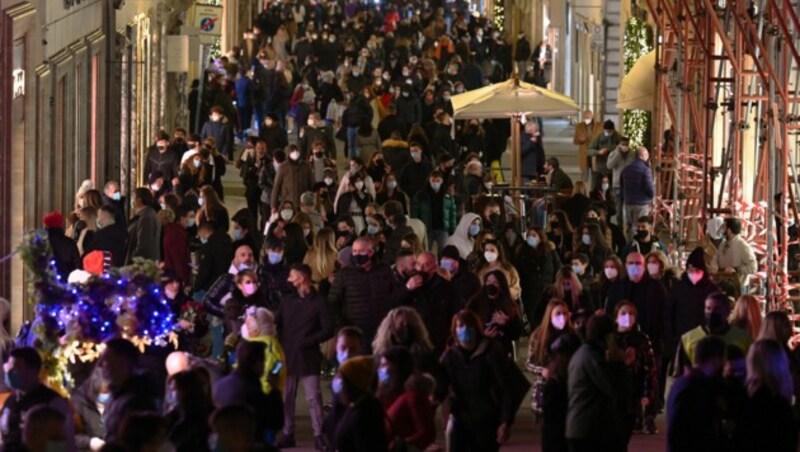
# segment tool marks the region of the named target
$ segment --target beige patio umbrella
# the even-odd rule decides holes
[[[655,49],[640,58],[636,62],[629,72],[623,77],[618,93],[617,108],[631,110],[640,110],[653,111],[654,107],[656,78],[656,58]]]
[[[509,80],[453,96],[451,100],[455,119],[490,118],[511,118],[512,144],[512,184],[517,187],[521,186],[521,165],[520,118],[524,115],[532,115],[538,117],[561,117],[570,116],[578,113],[580,108],[576,102],[567,96],[530,84],[521,81],[515,76]]]

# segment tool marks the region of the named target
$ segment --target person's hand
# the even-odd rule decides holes
[[[790,350],[794,350],[798,345],[799,342],[800,344],[800,336],[796,335],[794,335],[788,340],[788,344],[787,344]]]
[[[629,347],[624,350],[624,362],[627,366],[631,366],[636,360],[636,351],[633,347]]]
[[[642,397],[641,401],[641,405],[644,407],[646,407],[650,405],[650,399],[647,397]]]
[[[406,286],[407,290],[412,291],[413,291],[422,286],[424,281],[421,275],[416,275],[412,277],[407,281]]]
[[[609,152],[607,148],[603,148],[598,151],[599,155],[604,156],[608,154]]]
[[[549,370],[547,367],[543,367],[541,373],[543,379],[548,379],[549,377]]]
[[[496,338],[499,334],[499,332],[496,325],[492,325],[490,326],[484,330],[484,336],[491,338]]]
[[[447,281],[451,281],[453,276],[449,271],[445,269],[440,267],[437,271],[437,274],[441,277]]]
[[[502,311],[497,310],[499,311],[495,311],[492,315],[492,322],[501,326],[506,324],[509,320],[510,319],[508,315],[507,315]]]
[[[174,177],[171,182],[173,186],[178,186],[180,185],[180,181],[178,177]]]
[[[506,442],[508,440],[509,436],[509,429],[507,423],[504,422],[498,427],[496,440],[498,444],[502,444]]]
[[[337,240],[336,244],[338,249],[340,249],[344,247],[347,241],[347,237],[339,237]]]
[[[102,449],[106,442],[102,439],[97,437],[92,437],[90,440],[90,445],[89,443],[90,450],[94,451],[98,451]]]
[[[180,328],[183,330],[190,330],[192,326],[192,323],[186,320],[181,319],[178,323]]]

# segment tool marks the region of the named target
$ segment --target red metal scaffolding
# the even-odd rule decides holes
[[[787,270],[787,227],[775,227],[783,224],[788,210],[797,213],[798,143],[789,140],[799,135],[800,81],[800,23],[797,5],[790,0],[645,0],[655,26],[657,60],[656,105],[653,118],[654,142],[660,141],[669,126],[675,141],[666,141],[655,154],[660,189],[657,204],[657,220],[668,228],[674,243],[683,251],[689,251],[703,233],[706,220],[715,215],[733,215],[742,219],[747,240],[754,245],[761,266],[753,282],[766,298],[768,310],[783,307],[789,298],[790,276]]]

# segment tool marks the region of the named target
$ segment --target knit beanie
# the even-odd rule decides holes
[[[704,250],[700,247],[696,247],[689,255],[686,261],[686,268],[691,266],[704,272],[706,272],[706,265],[704,255]]]
[[[339,371],[343,378],[358,389],[366,393],[372,392],[372,386],[376,371],[373,358],[368,356],[360,356],[348,359],[341,365]]]

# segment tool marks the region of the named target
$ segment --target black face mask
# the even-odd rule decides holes
[[[489,298],[495,298],[499,295],[500,291],[498,287],[494,285],[486,285],[484,289],[486,293]]]
[[[337,230],[335,234],[337,238],[347,237],[351,234],[350,233],[349,231],[345,231]]]
[[[351,264],[356,267],[362,267],[367,264],[370,260],[370,256],[366,255],[351,255]]]
[[[494,213],[489,216],[490,221],[494,224],[500,223],[499,222],[500,218],[500,214]]]
[[[635,235],[635,239],[641,241],[646,239],[649,235],[648,231],[644,230],[638,230]]]
[[[711,331],[718,331],[724,327],[726,323],[726,320],[724,316],[718,313],[712,313],[710,314],[706,314],[705,318],[707,327]]]

